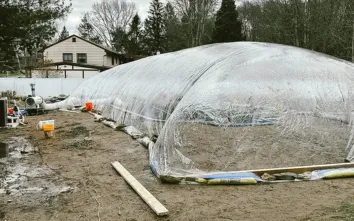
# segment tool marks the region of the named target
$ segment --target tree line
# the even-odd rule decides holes
[[[243,25],[243,32],[245,33],[247,40],[252,41],[270,42],[296,46],[324,53],[354,62],[354,0],[252,0],[244,3],[238,8]]]
[[[97,43],[102,43],[122,53],[134,55],[153,55],[159,53],[164,53],[211,43],[236,41],[245,40],[245,36],[242,33],[242,23],[238,18],[238,14],[234,0],[223,0],[221,4],[220,8],[217,12],[218,0],[173,0],[164,4],[159,0],[152,0],[149,9],[148,14],[146,19],[142,21],[140,16],[136,13],[136,7],[134,3],[123,0],[102,0],[104,1],[94,3],[91,11],[84,14],[78,27],[78,31],[81,36]],[[115,22],[111,22],[113,18]]]
[[[233,0],[170,0],[165,4],[158,0],[151,0],[147,17],[143,21],[137,13],[136,5],[128,0],[102,0],[94,3],[91,10],[83,15],[77,30],[80,36],[94,42],[111,48],[121,53],[129,55],[150,55],[175,51],[182,49],[213,43],[224,42],[247,41],[270,42],[296,46],[324,53],[348,60],[354,61],[354,0],[257,0],[237,2]],[[0,13],[1,17],[0,32],[0,71],[9,68],[21,70],[31,63],[27,58],[36,57],[37,50],[53,42],[54,36],[58,34],[56,22],[64,18],[70,13],[71,7],[70,0],[0,0]],[[64,38],[70,35],[65,27],[60,32],[59,38]]]
[[[57,20],[66,16],[70,11],[71,3],[60,0],[0,0],[0,15],[1,19],[0,24],[0,71],[7,70],[21,70],[31,62],[25,58],[34,56],[40,48],[46,45],[46,43],[50,41],[57,31],[55,24]]]
[[[147,18],[143,22],[136,12],[135,4],[126,0],[104,0],[93,5],[92,10],[83,16],[79,29],[80,34],[98,43],[102,43],[120,52],[131,54],[149,55],[174,51],[206,44],[221,42],[248,41],[269,42],[295,46],[321,52],[347,60],[354,61],[354,0],[251,0],[245,0],[239,3],[236,10],[235,0],[221,0],[221,5],[219,0],[171,0],[164,4],[159,0],[151,0]],[[117,22],[113,24],[109,21],[114,15]]]

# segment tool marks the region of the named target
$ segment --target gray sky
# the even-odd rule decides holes
[[[77,34],[77,28],[81,20],[82,15],[86,12],[90,11],[93,3],[100,0],[72,0],[72,11],[70,15],[65,19],[67,20],[62,21],[57,25],[59,25],[58,30],[62,30],[62,27],[65,25],[68,30],[70,34]],[[140,17],[143,21],[146,18],[147,14],[149,8],[150,0],[130,0],[135,3]],[[246,0],[236,0],[236,4],[238,4]],[[162,2],[166,2],[166,0],[162,0]]]
[[[77,28],[81,20],[82,15],[86,12],[90,11],[91,9],[92,4],[98,0],[72,0],[72,10],[71,14],[67,17],[65,21],[62,21],[59,25],[59,30],[65,25],[67,29],[68,29],[70,34],[74,34],[77,33]],[[149,6],[150,0],[133,0],[133,1],[136,5],[139,15],[142,19],[145,19]]]

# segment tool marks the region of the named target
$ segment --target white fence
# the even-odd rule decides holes
[[[72,79],[56,78],[0,78],[0,92],[9,90],[14,91],[19,95],[31,95],[31,89],[30,84],[35,83],[36,95],[41,96],[45,98],[51,96],[57,96],[60,94],[70,95],[85,79],[79,78],[75,79],[71,78]]]

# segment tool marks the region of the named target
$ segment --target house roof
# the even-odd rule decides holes
[[[58,41],[39,50],[39,52],[44,52],[44,50],[62,42],[73,37],[79,38],[80,39],[86,42],[102,49],[106,51],[106,53],[111,53],[116,55],[120,55],[121,54],[107,47],[100,45],[88,40],[77,35],[73,34],[68,37]]]

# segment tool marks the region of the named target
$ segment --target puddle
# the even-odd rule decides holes
[[[39,205],[43,202],[64,192],[68,192],[74,189],[66,185],[64,180],[60,177],[61,176],[46,165],[41,163],[40,157],[37,153],[38,149],[33,146],[23,137],[12,137],[6,143],[0,143],[0,153],[3,158],[0,158],[0,189],[3,189],[10,198],[18,200],[25,205]]]
[[[8,157],[9,151],[8,145],[9,144],[0,142],[0,158],[4,158]]]

